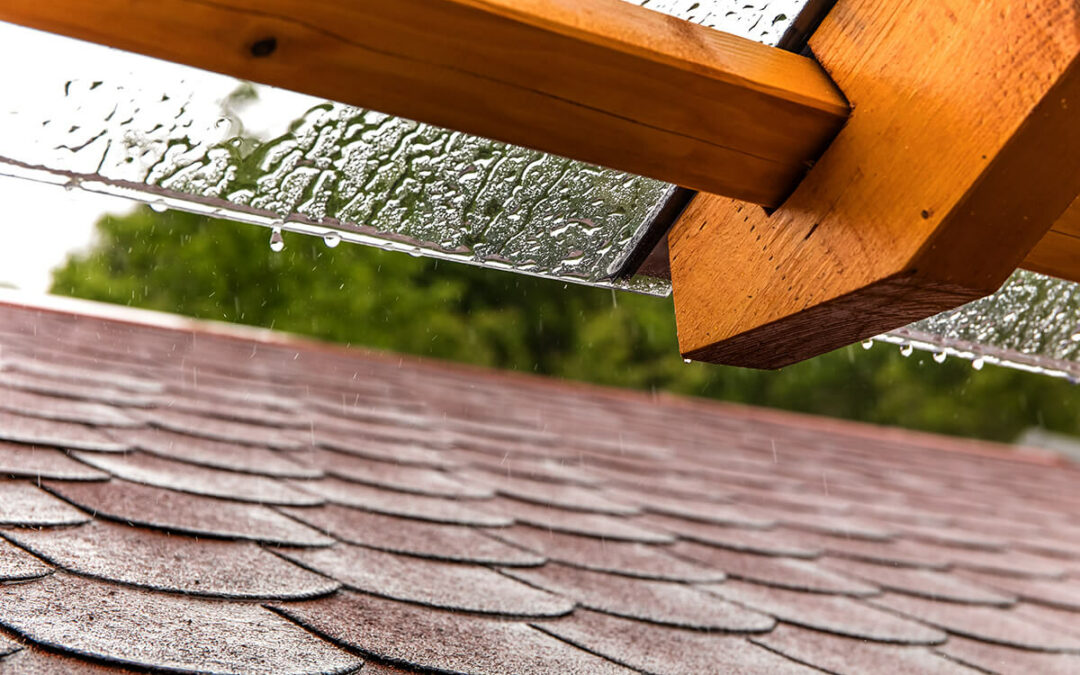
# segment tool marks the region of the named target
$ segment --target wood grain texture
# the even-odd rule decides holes
[[[775,204],[789,192],[846,120],[848,105],[821,69],[809,59],[614,0],[104,0],[6,0],[0,4],[0,19],[496,139],[763,204]]]
[[[1051,229],[1027,256],[1020,266],[1026,269],[1080,283],[1080,197],[1077,197],[1066,211],[1054,224]]]
[[[889,4],[874,0],[841,0],[811,39],[811,48],[854,106],[849,122],[789,199],[773,213],[723,197],[702,195],[693,202],[670,233],[671,265],[681,352],[688,358],[762,368],[779,368],[897,327],[994,292],[1080,192],[1080,4],[1074,0],[919,0]]]

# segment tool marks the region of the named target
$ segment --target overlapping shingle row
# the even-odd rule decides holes
[[[699,402],[645,396],[401,359],[197,325],[184,329],[0,305],[0,672],[115,672],[119,668],[199,672],[308,673],[366,672],[539,673],[1080,672],[1080,495],[1075,468],[982,445]]]

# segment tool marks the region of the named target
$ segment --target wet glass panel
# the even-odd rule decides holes
[[[809,0],[706,0],[701,2],[694,0],[627,0],[651,9],[676,16],[692,22],[751,39],[765,44],[774,45],[778,43],[783,34]]]
[[[0,56],[9,64],[22,62],[29,53],[49,53],[32,68],[0,70],[0,86],[10,94],[0,104],[0,174],[124,196],[169,208],[191,210],[275,228],[326,237],[329,244],[344,240],[566,280],[660,294],[669,292],[668,282],[641,277],[625,282],[607,280],[608,270],[621,256],[672,187],[664,183],[366,110],[238,81],[231,78],[0,23]],[[641,0],[637,4],[768,43],[777,41],[805,0],[754,3]]]
[[[933,352],[939,362],[950,356],[969,359],[977,369],[988,363],[1008,366],[1080,382],[1080,285],[1075,283],[1018,269],[997,293],[959,308],[916,323],[876,339],[899,346],[903,354],[915,348]]]

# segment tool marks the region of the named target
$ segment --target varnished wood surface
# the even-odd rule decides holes
[[[820,68],[812,60],[614,0],[97,0],[5,0],[0,3],[0,19],[484,136],[762,204],[774,204],[787,194],[846,119],[847,104]]]
[[[1021,262],[1080,191],[1080,3],[1046,0],[1018,3],[1008,0],[918,0],[894,4],[871,0],[840,0],[811,41],[812,49],[854,106],[851,119],[793,195],[773,213],[723,197],[699,195],[670,234],[671,264],[681,351],[689,358],[754,367],[780,367],[897,327],[993,292]]]
[[[1079,196],[1056,222],[1045,236],[1027,256],[1021,266],[1026,269],[1080,283],[1080,198]]]

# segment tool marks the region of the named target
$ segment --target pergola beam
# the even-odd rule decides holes
[[[1079,196],[1054,224],[1050,230],[1027,256],[1021,266],[1026,269],[1080,283],[1080,198]]]
[[[841,0],[811,39],[812,50],[854,106],[851,119],[792,195],[772,213],[728,198],[699,194],[673,228],[668,240],[681,352],[688,358],[759,368],[777,368],[901,326],[994,292],[1044,236],[1080,192],[1080,6],[1076,2],[991,0],[915,0],[896,4],[874,0]]]
[[[615,0],[134,0],[6,0],[0,4],[0,19],[271,85],[373,109],[765,205],[781,202],[845,121],[849,106],[813,60]]]

